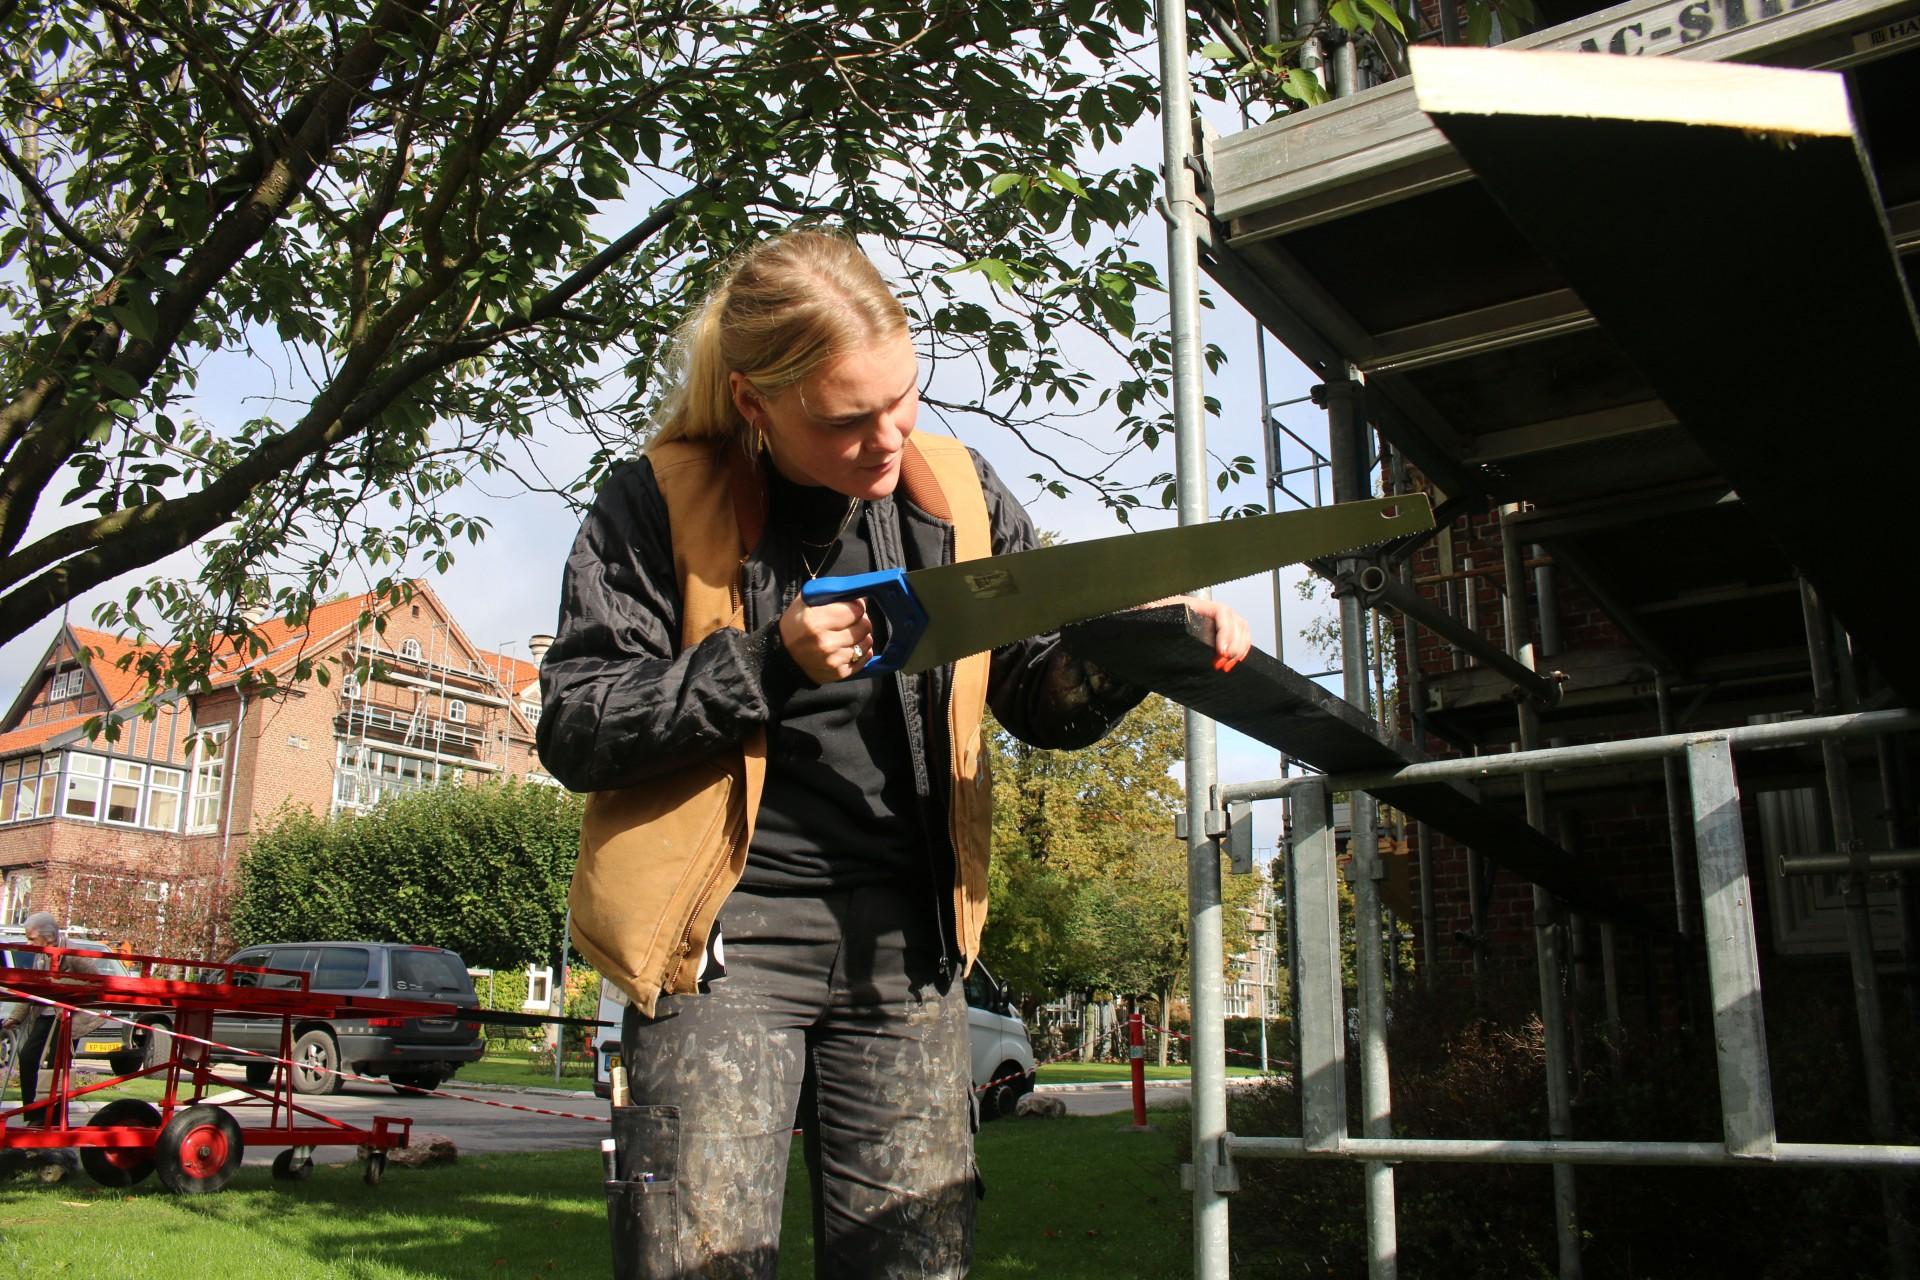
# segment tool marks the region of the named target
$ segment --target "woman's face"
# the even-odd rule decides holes
[[[831,360],[804,380],[774,396],[763,396],[738,372],[730,376],[736,406],[749,423],[764,433],[775,466],[786,478],[798,484],[822,486],[851,497],[876,500],[892,493],[899,480],[903,446],[914,430],[918,406],[918,362],[911,340],[904,334]]]

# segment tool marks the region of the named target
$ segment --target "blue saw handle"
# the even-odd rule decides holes
[[[887,626],[885,648],[871,655],[856,674],[863,676],[876,676],[896,671],[907,661],[928,626],[928,615],[915,595],[903,569],[896,568],[861,574],[817,578],[804,583],[800,596],[809,607],[853,599],[866,599],[869,608],[880,612]]]

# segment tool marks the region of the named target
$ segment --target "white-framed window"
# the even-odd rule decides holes
[[[107,761],[101,757],[78,752],[69,752],[67,758],[67,779],[64,802],[61,811],[64,816],[98,820]]]
[[[463,724],[467,722],[468,714],[468,707],[466,701],[449,697],[446,701],[445,711],[447,720],[452,723]]]
[[[36,803],[32,807],[31,816],[23,812],[20,816],[48,817],[53,815],[57,806],[61,769],[61,757],[57,752],[40,756]],[[29,798],[27,777],[23,773],[21,799],[23,807]]]
[[[529,724],[537,726],[540,720],[541,704],[532,702],[520,702],[518,707]]]
[[[15,925],[21,924],[30,912],[36,875],[34,869],[19,869],[5,873],[4,882],[0,882],[0,924]]]
[[[190,770],[192,781],[192,793],[188,832],[202,832],[216,830],[220,823],[228,750],[230,745],[231,725],[223,723],[201,727],[195,731]]]
[[[408,636],[401,644],[400,654],[401,658],[417,661],[423,657],[421,645],[417,639]]]
[[[31,816],[33,805],[31,798],[26,802],[24,814],[17,814],[16,808],[19,803],[22,774],[30,769],[33,782],[37,787],[38,769],[38,757],[28,760],[10,760],[0,766],[0,822],[11,822],[22,816]]]
[[[59,756],[54,754],[13,759],[0,768],[0,822],[22,821],[52,814],[56,802],[59,770]]]
[[[530,966],[527,971],[527,994],[523,1003],[523,1009],[530,1011],[548,1011],[551,1006],[553,983],[553,969],[549,966]]]
[[[58,672],[53,677],[49,684],[48,701],[63,700],[80,694],[84,689],[84,676],[82,670],[76,669]]]
[[[358,676],[349,670],[342,678],[340,684],[340,694],[342,698],[349,700],[358,699],[361,695],[361,688]]]
[[[351,739],[337,739],[336,770],[334,780],[333,811],[370,809],[385,798],[446,782],[459,782],[468,771],[452,761],[435,761],[410,754],[383,749]]]
[[[145,826],[167,831],[176,831],[179,826],[186,775],[184,770],[154,766],[149,771],[149,783]]]
[[[141,796],[147,773],[146,765],[137,762],[124,760],[110,760],[109,765],[107,792],[103,821],[118,825],[139,825],[141,812]]]

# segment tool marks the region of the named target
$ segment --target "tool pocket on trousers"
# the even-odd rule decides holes
[[[633,1106],[613,1108],[612,1127],[615,1144],[615,1179],[605,1183],[612,1243],[613,1273],[617,1280],[660,1280],[679,1276],[677,1173],[679,1150],[679,1108],[671,1106]]]

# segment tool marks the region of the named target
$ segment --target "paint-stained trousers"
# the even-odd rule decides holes
[[[928,894],[870,887],[816,898],[734,892],[719,916],[726,972],[699,995],[661,997],[653,1019],[628,1009],[621,1034],[633,1105],[615,1109],[616,1179],[608,1187],[616,1277],[774,1277],[792,1128],[806,1128],[814,1210],[815,1274],[822,1277],[960,1277],[968,1270],[974,1217],[973,1127],[966,1008],[959,982],[939,976],[940,947]]]

